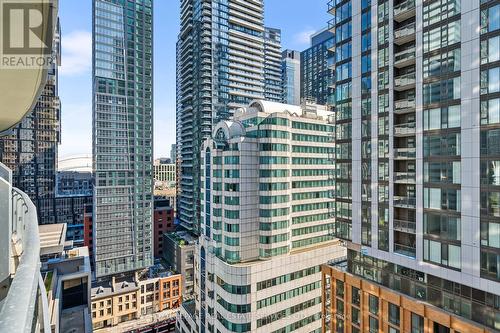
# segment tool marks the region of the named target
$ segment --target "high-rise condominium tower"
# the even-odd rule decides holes
[[[299,105],[301,102],[300,97],[300,82],[301,76],[300,72],[301,68],[300,63],[300,51],[291,50],[287,49],[282,52],[282,70],[283,92],[283,97],[282,99],[283,103],[294,105]]]
[[[307,49],[301,52],[300,57],[300,93],[301,99],[305,99],[320,104],[332,104],[333,93],[334,73],[332,66],[334,59],[334,53],[331,49],[334,42],[334,34],[326,28],[318,32],[311,36],[311,46]]]
[[[333,114],[323,106],[311,105],[304,107],[265,101],[254,101],[247,107],[237,110],[231,120],[219,122],[214,128],[212,137],[204,142],[202,153],[202,234],[197,245],[195,265],[196,316],[190,319],[186,312],[190,305],[183,306],[181,325],[184,331],[193,332],[182,325],[200,328],[196,332],[290,332],[296,330],[312,332],[321,328],[321,278],[320,265],[331,259],[345,256],[345,250],[329,234],[334,222],[334,131]],[[193,318],[196,324],[188,324]]]
[[[152,205],[153,201],[152,148],[152,92],[152,23],[153,17],[152,0],[93,0],[93,87],[94,91],[93,128],[93,167],[95,175],[94,202],[94,243],[95,269],[97,277],[144,268],[152,264]]]
[[[236,0],[181,0],[181,25],[177,47],[177,110],[178,160],[180,160],[179,195],[178,203],[180,223],[187,228],[198,233],[200,220],[200,173],[200,150],[202,141],[210,136],[214,124],[223,119],[228,119],[234,109],[248,103],[251,99],[264,99],[264,43],[263,0],[250,0],[246,1]]]
[[[266,101],[282,102],[283,91],[283,88],[281,66],[281,30],[273,28],[265,27],[264,50],[265,63],[264,72],[265,88],[264,95]]]
[[[484,0],[437,0],[421,1],[380,0],[376,1],[329,1],[329,10],[335,17],[330,26],[335,31],[336,111],[336,236],[345,240],[348,248],[347,261],[341,264],[324,267],[325,296],[324,303],[324,328],[339,332],[384,331],[395,332],[482,332],[500,329],[500,149],[499,64],[500,2]]]
[[[60,117],[61,108],[58,93],[58,67],[61,63],[60,40],[60,25],[57,19],[53,45],[53,56],[55,60],[48,70],[47,80],[35,106],[17,126],[12,129],[12,134],[0,138],[0,161],[13,171],[12,179],[13,185],[28,194],[37,208],[39,224],[57,223],[54,198],[56,194],[56,183],[58,152],[58,147],[61,138]]]

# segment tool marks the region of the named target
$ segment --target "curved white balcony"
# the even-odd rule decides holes
[[[50,325],[47,296],[45,288],[40,272],[40,245],[36,207],[24,192],[12,187],[12,180],[11,171],[4,165],[0,163],[0,219],[0,227],[2,231],[0,235],[0,284],[2,288],[0,295],[0,332],[50,332]]]

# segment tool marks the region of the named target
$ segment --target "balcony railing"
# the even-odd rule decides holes
[[[394,31],[394,38],[396,43],[403,44],[415,38],[415,24],[409,24],[405,26]]]
[[[409,123],[399,124],[394,126],[394,135],[410,135],[415,134],[416,123],[414,122],[407,122]]]
[[[416,173],[414,172],[395,172],[394,175],[394,181],[398,183],[415,183],[416,175]]]
[[[394,253],[396,253],[415,258],[416,252],[416,251],[415,247],[412,247],[400,244],[394,243]]]
[[[0,295],[0,332],[50,332],[50,325],[47,296],[40,272],[40,244],[38,232],[38,225],[36,209],[33,203],[25,193],[12,187],[12,180],[11,171],[0,162],[0,223],[1,231],[0,236],[0,283],[3,289]]]
[[[415,99],[402,99],[404,100],[399,100],[395,102],[395,106],[396,112],[399,111],[407,109],[413,109],[417,106],[416,105]]]
[[[415,233],[416,231],[416,222],[409,221],[403,220],[394,219],[394,229],[400,231],[410,233]]]
[[[394,59],[395,65],[403,63],[409,61],[414,62],[415,58],[415,49],[416,48],[412,47],[405,50],[399,52],[395,54]]]
[[[414,86],[416,82],[416,77],[415,73],[410,73],[395,77],[394,83],[396,88],[400,88],[399,91],[400,89],[405,87]]]
[[[399,159],[412,159],[416,158],[416,148],[397,148],[395,149],[394,150],[394,158]]]
[[[415,197],[405,196],[394,196],[393,201],[393,205],[396,206],[406,208],[415,208],[416,204],[416,199]]]
[[[407,0],[394,7],[394,19],[399,22],[409,18],[409,17],[414,16],[415,4],[415,0]]]

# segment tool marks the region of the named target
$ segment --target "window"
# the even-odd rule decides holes
[[[456,78],[447,79],[435,82],[424,84],[423,85],[424,104],[426,105],[460,99],[460,77],[454,77]],[[492,83],[492,86],[500,85],[498,82],[496,85]],[[483,83],[483,74],[481,77]]]
[[[424,6],[423,10],[423,14],[424,26],[425,27],[444,20],[460,13],[460,0],[437,0],[439,1],[434,1]]]
[[[373,295],[369,295],[369,309],[370,313],[375,314],[373,315],[378,315],[379,305],[378,301],[379,303],[378,297],[377,297]]]
[[[461,59],[461,52],[460,48],[451,51],[445,52],[435,55],[424,58],[423,63],[423,74],[424,78],[428,78],[434,76],[441,76],[449,74],[460,71]]]
[[[457,245],[449,244],[427,239],[424,239],[424,260],[436,263],[442,265],[458,269],[462,268],[461,267],[461,247]]]
[[[411,333],[424,333],[424,318],[416,314],[412,313],[411,316]]]
[[[461,166],[461,161],[455,161],[453,162],[424,162],[424,182],[429,183],[441,183],[456,184],[460,184]]]
[[[484,33],[494,31],[500,29],[500,5],[496,5],[482,11],[481,12],[481,33]]]
[[[340,297],[344,297],[344,282],[339,280],[336,280],[336,296]]]
[[[485,94],[499,92],[500,90],[500,67],[494,67],[496,68],[492,68],[482,71],[480,76],[480,80],[481,94]]]
[[[400,322],[400,310],[399,306],[395,305],[396,304],[389,303],[389,321],[390,323],[396,325],[394,326],[399,326]]]
[[[481,125],[495,124],[500,123],[500,99],[498,98],[494,98],[496,99],[491,99],[487,101],[482,101],[481,104]]]
[[[446,215],[446,214],[424,212],[424,231],[427,236],[433,236],[445,240],[452,240],[461,241],[461,221],[460,217]]]
[[[499,223],[489,222],[481,222],[481,245],[497,248],[500,248],[500,225]]]
[[[497,36],[490,38],[487,40],[483,40],[481,43],[481,64],[484,64],[494,62],[500,60],[500,36]]]
[[[354,287],[352,287],[352,304],[359,306],[360,306],[360,290],[358,288]]]
[[[369,316],[369,332],[372,333],[378,333],[378,319],[375,318],[371,316]]]
[[[361,319],[360,310],[354,307],[351,308],[352,319],[352,323],[357,325],[361,325],[360,324]]]
[[[456,43],[460,42],[460,21],[455,21],[435,28],[428,31],[424,32],[423,40],[424,48],[424,53],[426,53],[434,50],[452,45]]]
[[[447,128],[460,127],[460,123],[461,115],[460,105],[456,105],[447,107],[424,110],[424,130],[446,129]]]
[[[481,277],[489,278],[496,280],[500,280],[500,255],[496,253],[481,251],[480,263],[481,269]]]

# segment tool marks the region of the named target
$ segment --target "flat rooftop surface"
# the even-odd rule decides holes
[[[85,321],[86,306],[79,306],[73,308],[62,310],[60,320],[60,333],[85,333],[89,331],[85,329],[86,322]]]

